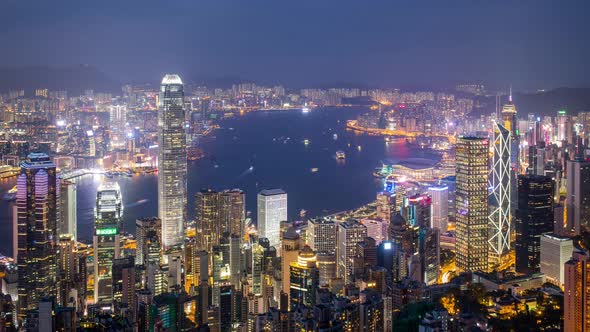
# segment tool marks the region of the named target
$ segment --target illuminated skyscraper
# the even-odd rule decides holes
[[[219,213],[219,206],[218,202],[219,198],[218,192],[210,189],[203,189],[196,194],[196,223],[198,231],[197,234],[197,242],[199,250],[206,250],[207,252],[211,252],[213,247],[219,243],[220,236]]]
[[[17,179],[17,232],[18,298],[18,316],[23,318],[27,310],[35,309],[43,296],[50,296],[54,294],[56,289],[56,247],[57,243],[56,224],[58,213],[58,191],[59,181],[56,175],[56,167],[46,154],[34,153],[29,155],[29,160],[22,163],[21,172]]]
[[[441,233],[447,232],[448,224],[449,205],[448,198],[449,190],[448,186],[433,186],[428,189],[428,192],[431,198],[431,223],[430,227],[439,229]]]
[[[183,243],[186,217],[187,193],[187,165],[185,119],[183,83],[178,75],[165,75],[161,84],[159,100],[158,123],[159,132],[158,137],[159,152],[158,161],[158,210],[162,225],[162,242],[164,249]]]
[[[572,128],[571,130],[572,123],[571,125],[570,119],[565,110],[560,110],[558,113],[556,121],[557,123],[557,136],[556,138],[558,142],[568,141],[570,139]]]
[[[148,261],[159,262],[160,250],[157,251],[159,257],[154,257],[154,247],[157,242],[156,248],[161,247],[161,219],[153,217],[155,218],[141,218],[136,220],[136,247],[135,264],[148,266]]]
[[[292,309],[298,306],[311,306],[315,305],[316,292],[319,287],[319,271],[316,265],[316,254],[309,246],[305,246],[299,253],[296,262],[290,263],[289,271],[290,285],[290,306]]]
[[[103,183],[98,187],[96,200],[93,244],[94,254],[94,302],[101,305],[111,307],[113,302],[112,279],[112,270],[113,260],[119,258],[120,254],[120,232],[123,214],[122,195],[118,183]]]
[[[287,193],[281,189],[271,189],[269,190],[262,190],[258,195],[258,202],[257,206],[258,210],[258,224],[259,236],[267,238],[272,246],[276,248],[280,248],[280,225],[282,221],[287,221]]]
[[[489,237],[489,246],[488,267],[492,269],[500,264],[501,257],[510,251],[511,217],[511,188],[512,184],[511,163],[512,137],[510,131],[505,127],[498,123],[494,123],[494,129],[493,154],[491,167],[489,177],[490,194],[489,199],[489,227],[488,231]],[[513,111],[505,115],[506,105],[503,113],[506,117],[505,124],[512,126],[512,122],[507,120],[512,119]]]
[[[243,191],[238,189],[233,189],[231,190],[225,190],[219,193],[219,222],[221,229],[221,234],[227,232],[238,236],[243,237],[245,226],[244,222],[245,220],[245,195]]]
[[[472,137],[458,137],[456,148],[456,234],[457,238],[456,245],[456,259],[457,269],[461,271],[485,271],[487,267],[488,245],[488,140],[484,138]]]

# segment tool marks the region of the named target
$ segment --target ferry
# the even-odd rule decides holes
[[[305,139],[304,142],[305,145],[309,145],[310,142],[309,139]]]
[[[300,110],[302,110],[302,113],[308,113],[310,112],[310,108],[308,107],[304,107]]]
[[[344,151],[340,150],[339,149],[336,153],[336,158],[339,159],[345,159],[346,157]]]

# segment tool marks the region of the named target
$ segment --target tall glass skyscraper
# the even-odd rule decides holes
[[[488,151],[488,139],[476,137],[459,137],[456,146],[456,230],[456,262],[458,271],[486,271],[488,254]]]
[[[270,190],[262,190],[258,195],[258,201],[257,205],[258,211],[258,228],[260,237],[264,237],[268,239],[272,247],[279,248],[280,246],[280,223],[287,220],[287,193],[281,189],[272,189]]]
[[[163,248],[167,249],[183,242],[186,217],[187,193],[187,159],[186,146],[184,98],[183,85],[182,81],[178,75],[168,75],[164,76],[161,85],[159,100],[158,125],[159,131],[158,139],[159,145],[158,168],[158,210],[162,225],[162,240]]]
[[[107,306],[111,306],[113,301],[112,283],[112,270],[113,260],[119,258],[120,252],[120,233],[123,213],[122,196],[118,183],[105,183],[98,186],[95,211],[95,219],[93,243],[94,257],[94,301],[98,304]]]
[[[488,231],[489,239],[489,254],[488,259],[489,269],[492,270],[500,264],[503,255],[507,254],[510,249],[511,237],[511,222],[512,216],[511,197],[513,184],[511,163],[512,151],[512,138],[511,133],[508,128],[499,123],[495,123],[494,128],[493,153],[492,163],[489,176],[489,185],[491,189],[489,199],[490,206],[489,213],[489,227]],[[507,120],[505,122],[510,125],[513,123]]]
[[[54,295],[56,289],[55,285],[56,277],[56,246],[57,242],[56,223],[58,216],[58,199],[59,187],[55,165],[45,153],[33,153],[29,155],[29,160],[22,163],[21,172],[17,179],[17,235],[18,293],[18,316],[23,318],[28,310],[37,308],[40,299],[44,296]]]

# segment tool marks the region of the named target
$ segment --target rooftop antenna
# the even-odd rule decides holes
[[[510,85],[509,92],[509,103],[512,103],[513,99],[512,101],[512,85]]]

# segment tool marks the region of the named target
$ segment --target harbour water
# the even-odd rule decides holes
[[[206,157],[188,164],[188,217],[193,218],[195,214],[195,193],[203,188],[223,189],[240,188],[246,192],[246,208],[256,220],[256,193],[265,188],[282,188],[288,192],[289,219],[298,218],[300,210],[305,209],[308,217],[352,209],[375,199],[376,192],[382,188],[382,181],[373,177],[373,170],[385,160],[395,162],[413,158],[423,158],[435,161],[440,157],[430,150],[410,147],[401,140],[387,143],[382,137],[359,135],[345,129],[346,120],[354,118],[366,109],[356,108],[315,109],[305,114],[298,110],[257,112],[222,120],[220,129],[201,142]],[[101,181],[119,181],[124,201],[124,231],[134,232],[135,218],[157,215],[157,177],[153,175],[118,176],[111,179],[90,175],[78,179],[78,233],[81,240],[90,241],[92,235],[93,213],[97,188]],[[12,255],[12,210],[10,202],[0,201],[0,254]],[[0,195],[14,186],[15,179],[0,182]],[[345,152],[345,159],[336,159],[336,150]]]

